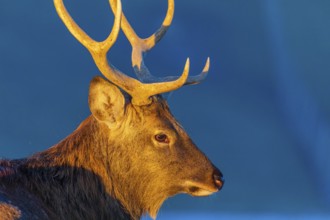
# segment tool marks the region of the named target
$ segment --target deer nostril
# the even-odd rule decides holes
[[[223,177],[223,175],[220,171],[216,169],[213,174],[214,184],[215,182],[216,187],[220,190],[223,186],[225,181]]]

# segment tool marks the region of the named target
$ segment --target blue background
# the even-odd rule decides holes
[[[154,75],[180,75],[187,55],[191,58],[191,74],[199,74],[208,55],[212,58],[209,77],[200,85],[185,87],[175,92],[170,98],[169,103],[174,114],[197,144],[224,173],[226,180],[224,190],[210,197],[195,198],[182,194],[166,201],[160,212],[160,219],[174,218],[170,213],[182,213],[180,219],[192,213],[208,213],[208,216],[194,214],[195,218],[217,219],[221,217],[225,219],[312,219],[326,217],[330,212],[330,61],[330,0],[177,0],[175,17],[172,25],[165,37],[147,56],[145,62]],[[68,32],[56,14],[52,1],[39,0],[1,0],[0,5],[0,156],[7,158],[20,158],[48,148],[69,134],[90,114],[87,103],[89,80],[99,73],[89,54]],[[113,17],[106,0],[66,0],[65,4],[77,22],[95,39],[103,40],[111,30]],[[159,27],[165,14],[167,5],[167,0],[123,0],[123,10],[139,35],[147,37]],[[130,46],[122,33],[109,54],[109,58],[114,65],[129,75],[133,72],[130,62]]]

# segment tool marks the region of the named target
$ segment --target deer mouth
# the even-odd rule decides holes
[[[185,184],[185,192],[193,196],[208,196],[214,193],[219,191],[219,190],[216,186],[212,184],[212,185],[207,184],[193,181],[187,181]]]

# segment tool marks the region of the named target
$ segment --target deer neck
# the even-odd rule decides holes
[[[43,201],[55,210],[71,210],[73,213],[61,213],[64,219],[69,216],[75,219],[78,215],[82,219],[136,219],[139,217],[133,217],[126,213],[122,205],[113,195],[113,186],[110,178],[109,167],[106,160],[107,154],[104,146],[109,143],[109,138],[105,135],[105,131],[93,116],[89,116],[73,133],[59,143],[55,145],[47,150],[34,155],[23,162],[18,171],[27,179],[27,189],[40,196]],[[67,206],[74,206],[71,208],[61,208],[62,205]],[[44,193],[46,188],[47,194]]]

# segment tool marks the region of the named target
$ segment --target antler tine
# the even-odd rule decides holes
[[[210,64],[210,58],[208,57],[205,65],[201,73],[195,76],[189,76],[187,80],[184,85],[193,85],[201,83],[206,77],[208,75]],[[159,80],[159,79],[164,82],[171,81],[172,81],[178,78],[179,77],[173,76],[167,76],[169,77],[160,78],[153,80]]]
[[[65,7],[62,0],[54,0],[54,4],[57,12],[59,16],[72,35],[90,52],[97,66],[104,75],[111,81],[118,86],[122,87],[126,91],[131,95],[131,87],[136,86],[137,82],[123,74],[109,67],[107,60],[106,55],[108,51],[117,39],[120,29],[121,12],[122,12],[120,0],[118,0],[118,7],[116,11],[114,24],[113,29],[109,35],[108,38],[101,42],[96,41],[91,38],[77,25],[68,12]]]
[[[160,41],[167,31],[171,24],[173,19],[174,13],[174,0],[168,0],[168,9],[164,20],[160,28],[153,34],[149,37],[144,39],[140,38],[133,29],[123,13],[122,14],[121,28],[129,41],[132,47],[132,65],[135,72],[139,80],[143,82],[151,83],[158,82],[166,82],[174,80],[178,78],[177,76],[160,77],[156,77],[152,75],[144,63],[143,56],[147,51],[151,49]],[[198,84],[206,78],[210,64],[209,57],[202,72],[198,75],[189,77],[184,85]],[[112,10],[115,12],[116,8],[116,0],[110,0]]]
[[[96,41],[91,38],[76,24],[67,11],[63,3],[63,0],[53,0],[58,14],[68,29],[75,38],[88,49],[92,56],[94,61],[98,68],[107,79],[131,95],[133,105],[145,105],[150,104],[151,100],[149,98],[154,95],[169,92],[183,86],[187,79],[189,72],[189,58],[187,61],[182,75],[176,80],[169,82],[163,82],[148,84],[144,84],[139,81],[124,74],[114,68],[108,63],[106,55],[109,50],[115,42],[118,36],[120,29],[120,25],[122,13],[121,2],[120,0],[116,1],[115,19],[113,29],[107,38],[101,42]],[[109,0],[109,4],[113,4],[114,0]]]
[[[194,76],[190,76],[186,82],[185,85],[192,85],[197,84],[204,80],[208,74],[210,66],[210,58],[208,57],[205,65],[202,71],[199,75]]]
[[[146,81],[150,78],[153,78],[149,71],[143,62],[143,54],[154,47],[162,38],[165,34],[170,26],[173,19],[174,13],[174,0],[168,0],[168,9],[164,20],[160,28],[153,34],[147,38],[143,39],[138,36],[133,29],[123,13],[122,14],[121,28],[129,41],[132,47],[132,65],[134,69],[136,74],[141,81]],[[112,10],[114,13],[117,7],[116,4],[116,0],[110,0]]]
[[[189,76],[187,80],[184,85],[193,85],[201,83],[206,77],[208,74],[210,66],[210,58],[208,57],[204,67],[201,73],[195,76]],[[149,77],[144,80],[149,83],[156,82],[167,82],[172,81],[178,79],[178,76],[157,77],[152,76],[151,73]]]
[[[109,35],[103,42],[99,42],[94,40],[79,27],[72,18],[64,5],[63,0],[54,0],[54,4],[57,12],[59,16],[72,35],[84,46],[88,49],[90,53],[94,53],[98,51],[104,51],[105,53],[109,50],[116,40],[118,36],[120,29],[120,23],[121,9],[121,5],[120,1],[117,9],[115,13],[116,17],[114,27],[110,34]]]

